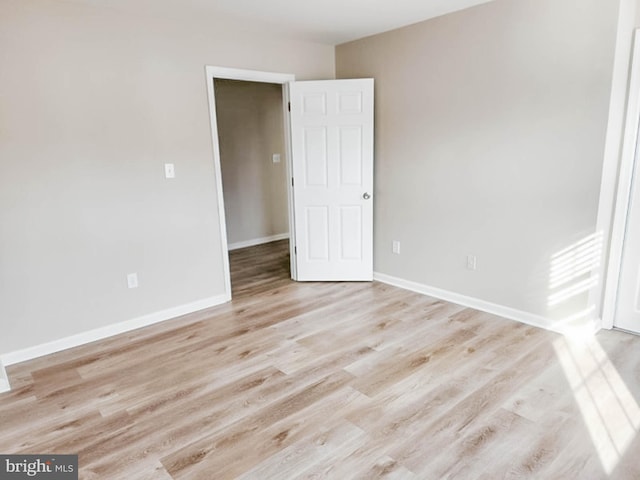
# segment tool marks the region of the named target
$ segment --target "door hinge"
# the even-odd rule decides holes
[[[294,246],[294,255],[297,255],[297,246]]]
[[[290,113],[291,109],[291,102],[288,102],[288,110]]]
[[[293,188],[294,186],[294,179],[292,176],[291,180],[291,184]]]

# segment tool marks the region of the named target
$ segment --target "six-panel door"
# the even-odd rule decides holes
[[[373,276],[373,79],[295,82],[290,83],[293,189],[297,276],[300,281],[347,281],[372,280]]]

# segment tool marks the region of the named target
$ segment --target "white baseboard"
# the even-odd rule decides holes
[[[85,344],[154,324],[221,304],[231,300],[230,294],[226,293],[221,295],[200,300],[153,313],[67,337],[50,342],[4,354],[0,358],[0,364],[11,365]],[[2,377],[0,375],[0,384]]]
[[[6,392],[10,390],[10,385],[6,371],[1,361],[0,363],[0,393]]]
[[[578,328],[541,316],[457,293],[380,273],[374,272],[374,280],[408,290],[492,314],[529,325],[564,334],[576,334],[589,335],[597,332],[597,326],[589,323]]]
[[[263,244],[281,240],[288,239],[290,235],[288,233],[284,233],[271,236],[258,238],[250,240],[239,242],[232,243],[228,245],[228,251],[244,248]]]

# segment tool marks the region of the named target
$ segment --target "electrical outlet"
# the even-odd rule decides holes
[[[272,155],[272,162],[275,163],[280,163],[281,161],[281,155],[278,153]]]
[[[400,254],[400,241],[393,240],[395,241],[392,242],[392,250],[394,254]]]
[[[475,271],[477,267],[477,259],[475,255],[467,255],[467,269]]]
[[[138,287],[138,278],[137,273],[131,273],[127,275],[127,282],[128,288],[132,289]]]

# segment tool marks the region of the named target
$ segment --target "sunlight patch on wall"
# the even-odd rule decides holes
[[[594,233],[555,254],[551,257],[550,280],[549,288],[553,290],[563,286],[588,273],[599,266],[601,257],[602,247],[602,233]]]
[[[577,341],[564,337],[554,341],[554,349],[572,389],[574,396],[602,465],[607,474],[611,473],[635,438],[640,428],[640,407],[603,349],[595,339]]]
[[[558,319],[556,325],[557,329],[562,331],[587,325],[596,316],[595,306],[586,304],[586,298],[591,289],[599,284],[599,276],[596,272],[599,268],[601,262],[603,243],[602,232],[596,232],[561,250],[552,255],[550,259],[549,276],[549,292],[547,303],[551,316]],[[580,308],[580,297],[585,298],[582,309],[576,312],[577,308]]]
[[[566,287],[549,296],[548,301],[548,305],[552,307],[560,304],[582,293],[587,292],[598,283],[598,274],[580,281],[572,283]]]

